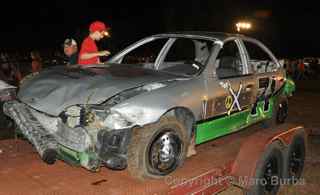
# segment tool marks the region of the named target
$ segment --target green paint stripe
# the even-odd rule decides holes
[[[249,111],[250,110],[246,110],[244,111],[238,112],[228,116],[210,121],[199,124],[198,123],[197,129],[196,140],[196,144],[199,144],[210,140],[230,133],[232,132],[232,129],[236,129],[241,127],[244,123],[244,122],[247,118]]]
[[[207,141],[217,138],[242,129],[250,125],[259,121],[267,119],[272,117],[272,110],[274,102],[275,97],[269,99],[269,109],[266,111],[264,111],[264,102],[262,101],[257,104],[257,115],[251,115],[251,109],[244,110],[230,115],[225,117],[220,118],[205,122],[201,123],[197,125],[196,134],[196,144],[200,144]]]

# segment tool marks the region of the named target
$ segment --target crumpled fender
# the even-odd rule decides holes
[[[284,89],[283,93],[288,96],[292,96],[296,89],[296,87],[295,82],[291,79],[293,78],[287,77],[284,85]]]

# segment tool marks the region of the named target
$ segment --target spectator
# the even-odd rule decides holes
[[[69,58],[67,65],[67,66],[72,65],[73,65],[77,64],[78,58],[78,49],[76,41],[73,39],[69,39],[69,38],[64,41],[64,51],[65,55]]]
[[[0,79],[6,82],[12,83],[12,77],[11,70],[9,64],[5,63],[3,63],[2,62],[1,67]]]
[[[79,55],[78,63],[83,66],[93,64],[100,64],[100,59],[98,58],[102,56],[106,56],[110,55],[110,52],[105,50],[106,51],[98,51],[97,45],[96,45],[95,41],[100,41],[103,37],[107,36],[108,38],[109,34],[107,30],[109,30],[109,28],[104,23],[99,21],[95,21],[90,25],[89,30],[90,32],[88,37],[84,39],[82,43]]]
[[[298,61],[297,60],[293,60],[291,63],[292,73],[293,79],[297,79],[298,75]]]
[[[292,77],[294,73],[293,72],[293,66],[292,68],[293,64],[292,61],[288,59],[287,61],[286,59],[285,66],[286,70],[288,75]]]
[[[305,65],[303,61],[304,60],[299,60],[298,67],[297,66],[298,70],[298,75],[297,79],[299,80],[303,80],[305,77]]]
[[[13,66],[13,70],[15,81],[17,87],[22,79],[22,74],[18,66],[17,67]]]
[[[38,72],[42,70],[42,60],[40,56],[39,52],[35,51],[32,51],[30,54],[32,61],[31,65],[32,67],[32,73]]]

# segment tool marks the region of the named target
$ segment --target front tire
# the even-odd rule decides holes
[[[172,172],[184,162],[189,144],[189,138],[187,130],[182,123],[174,117],[163,116],[159,122],[140,128],[135,129],[128,150],[128,170],[132,176],[141,179],[146,178],[144,177],[159,178],[165,176]]]

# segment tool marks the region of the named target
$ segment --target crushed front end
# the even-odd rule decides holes
[[[42,159],[49,164],[53,164],[58,158],[70,164],[84,167],[92,171],[97,171],[101,165],[105,165],[110,168],[115,169],[124,169],[127,165],[127,147],[130,141],[131,135],[131,126],[128,122],[121,119],[117,114],[111,113],[103,109],[99,109],[85,106],[73,106],[67,109],[58,116],[54,116],[38,111],[24,103],[15,100],[6,102],[3,108],[5,113],[14,120],[22,134],[32,143]]]

